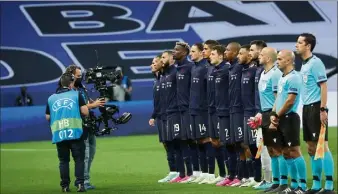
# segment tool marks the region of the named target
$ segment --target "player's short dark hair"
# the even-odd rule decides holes
[[[214,40],[207,40],[203,43],[207,45],[212,49],[212,47],[217,46],[215,45],[220,45],[220,43],[218,41]]]
[[[197,47],[199,51],[203,51],[203,44],[201,43],[196,43],[192,46],[196,46]]]
[[[76,69],[82,70],[81,69],[81,68],[73,64],[69,66],[66,68],[66,73],[70,73],[74,75],[76,71]]]
[[[216,45],[212,47],[212,50],[216,50],[218,55],[220,55],[224,56],[225,48],[223,45]]]
[[[163,54],[160,54],[155,57],[156,58],[157,58],[161,59],[162,55]]]
[[[306,45],[310,44],[311,46],[311,52],[313,51],[316,45],[316,38],[313,34],[309,33],[303,33],[299,36],[304,37],[304,41],[306,44]]]
[[[267,45],[265,41],[263,40],[254,40],[250,42],[250,47],[252,45],[256,45],[256,47],[260,48],[258,49],[262,49],[266,47],[267,47]]]
[[[63,74],[62,75],[60,79],[60,85],[63,87],[69,87],[70,85],[74,80],[73,81],[74,77],[73,74],[69,72],[67,72]]]
[[[239,48],[243,49],[247,49],[245,50],[250,51],[250,45],[248,44],[244,45],[243,45]]]
[[[172,55],[173,51],[171,50],[167,50],[165,51],[161,54],[168,53],[168,55]]]

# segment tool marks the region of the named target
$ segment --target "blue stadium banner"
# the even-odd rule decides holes
[[[224,44],[234,41],[244,44],[255,39],[264,39],[270,46],[280,49],[293,49],[298,35],[303,32],[311,32],[317,36],[318,42],[315,52],[324,62],[329,73],[337,66],[337,15],[336,2],[323,1],[319,2],[295,1],[295,2],[199,1],[137,1],[132,2],[114,1],[106,2],[1,2],[1,24],[7,28],[1,28],[1,106],[14,106],[14,97],[18,94],[20,86],[27,85],[36,105],[43,105],[48,96],[54,92],[57,80],[66,67],[73,63],[86,69],[97,65],[95,50],[99,52],[101,64],[107,66],[121,66],[124,73],[132,79],[134,88],[133,100],[145,100],[151,98],[152,76],[149,66],[151,62],[151,58],[165,50],[172,49],[176,41],[185,41],[191,44],[209,39],[214,39]],[[336,90],[336,85],[329,84],[330,90]],[[298,58],[296,68],[300,69],[300,62]],[[302,14],[298,11],[302,7]]]

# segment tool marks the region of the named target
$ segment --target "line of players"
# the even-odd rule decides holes
[[[314,183],[311,189],[306,191],[306,165],[300,150],[300,119],[297,112],[302,84],[309,85],[307,93],[315,88],[305,76],[309,69],[315,72],[313,83],[320,85],[326,81],[325,68],[320,59],[311,54],[315,44],[315,37],[310,34],[301,34],[297,42],[297,52],[304,58],[304,63],[316,64],[315,67],[302,67],[303,77],[294,70],[294,55],[292,51],[283,50],[278,53],[274,48],[268,47],[264,41],[260,40],[253,41],[248,45],[241,45],[235,42],[230,43],[225,47],[213,40],[208,40],[203,43],[196,43],[190,48],[188,44],[183,42],[178,42],[173,51],[166,51],[154,58],[151,67],[156,76],[154,87],[154,112],[149,122],[151,126],[157,125],[159,132],[159,137],[165,148],[170,172],[167,176],[157,182],[213,184],[220,186],[228,186],[253,187],[271,193],[328,193],[333,192],[333,163],[328,162],[332,169],[327,170],[325,188],[321,192],[320,179],[321,169],[312,166]],[[303,93],[304,109],[308,108],[308,116],[304,126],[304,140],[308,143],[313,165],[313,157],[318,139],[321,122],[327,120],[327,114],[323,116],[321,112],[327,112],[325,99],[324,105],[320,102],[322,98]],[[263,135],[264,145],[259,158],[255,158]],[[217,161],[220,176],[215,177],[215,161]],[[262,119],[261,129],[247,122],[255,123]],[[311,117],[318,117],[318,122],[311,122]],[[288,174],[292,184],[288,187]],[[325,153],[329,153],[326,142]],[[264,180],[262,180],[262,168],[264,173]],[[187,58],[190,53],[191,62]],[[275,64],[277,60],[278,68]],[[325,107],[324,111],[320,109]]]

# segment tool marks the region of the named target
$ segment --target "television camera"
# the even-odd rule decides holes
[[[119,116],[119,107],[115,105],[104,105],[103,107],[99,107],[99,112],[100,110],[101,115],[97,117],[95,116],[94,112],[90,112],[89,117],[85,118],[83,123],[85,128],[92,130],[96,136],[101,136],[110,134],[112,130],[113,131],[117,129],[117,125],[126,124],[132,117],[132,113],[126,112]],[[120,79],[122,75],[120,70],[116,70],[116,67],[104,67],[98,65],[97,67],[88,69],[85,74],[85,80],[87,84],[94,84],[94,89],[99,92],[100,96],[98,97],[106,99],[110,97],[109,90],[113,88],[116,81]],[[101,131],[100,126],[103,121],[104,127]],[[108,86],[106,82],[111,82],[113,86]],[[109,121],[111,121],[111,126],[109,126]]]

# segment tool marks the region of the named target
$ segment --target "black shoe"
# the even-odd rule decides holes
[[[318,192],[315,194],[335,194],[337,193],[333,190],[329,190],[323,189]]]
[[[310,189],[306,191],[305,194],[315,194],[321,191],[322,190],[316,190]]]
[[[287,189],[288,187],[288,185],[286,184],[284,185],[280,185],[275,189],[272,190],[266,193],[278,193],[283,191]]]
[[[266,193],[275,189],[279,187],[279,184],[274,184],[269,188],[264,190],[262,193]]]
[[[64,186],[66,187],[62,187],[62,192],[71,192],[69,186]]]
[[[77,192],[86,192],[85,188],[83,184],[78,184],[77,187]]]

